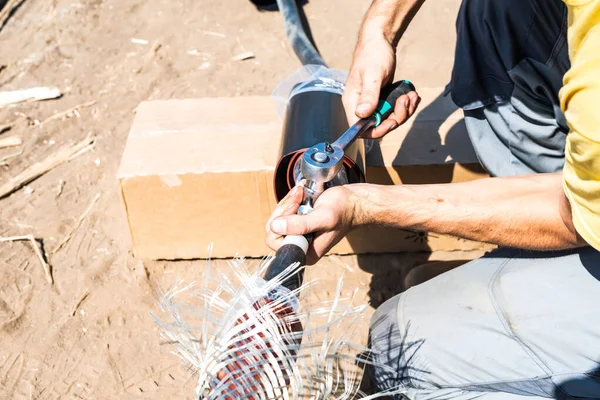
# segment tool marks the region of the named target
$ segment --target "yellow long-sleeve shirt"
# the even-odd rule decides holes
[[[570,130],[566,145],[566,161],[563,172],[564,178],[564,191],[571,204],[574,226],[587,243],[600,250],[600,0],[564,0],[568,7],[569,15],[568,40],[571,63],[571,69],[565,74],[563,87],[560,92],[561,106],[565,114]]]

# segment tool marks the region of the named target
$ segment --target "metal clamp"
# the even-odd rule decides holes
[[[359,121],[351,127],[333,143],[320,143],[307,150],[304,154],[301,163],[301,175],[305,180],[303,201],[297,214],[303,215],[309,213],[313,208],[318,197],[325,189],[327,183],[331,181],[340,173],[343,163],[345,149],[361,136],[365,132],[376,125],[377,119],[373,116]]]

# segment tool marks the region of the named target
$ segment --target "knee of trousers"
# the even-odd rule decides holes
[[[403,338],[402,334],[403,328],[399,326],[398,313],[398,306],[402,295],[398,295],[384,302],[376,311],[371,319],[369,334],[369,344],[371,351],[371,360],[373,363],[370,367],[372,379],[380,390],[384,390],[395,389],[401,385],[402,373],[402,353],[401,351]]]

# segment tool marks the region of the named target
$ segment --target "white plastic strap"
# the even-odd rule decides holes
[[[302,235],[289,235],[284,238],[283,245],[289,244],[293,244],[301,248],[305,254],[306,254],[308,250],[309,244],[308,240]]]

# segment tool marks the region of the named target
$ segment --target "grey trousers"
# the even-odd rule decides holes
[[[544,253],[502,249],[412,288],[388,301],[378,308],[371,322],[371,345],[375,362],[388,366],[374,369],[372,377],[380,390],[403,388],[408,399],[499,399],[552,398],[561,399],[600,398],[600,253],[590,248],[568,252]]]
[[[535,252],[510,249],[501,249],[406,291],[383,304],[376,312],[371,322],[370,338],[375,362],[386,366],[373,369],[373,379],[380,390],[401,389],[409,399],[528,399],[545,398],[568,399],[600,399],[600,253],[590,247],[566,252]],[[564,146],[568,129],[557,100],[562,78],[569,66],[565,35],[566,29],[562,1],[544,0],[543,5],[534,0],[464,0],[458,22],[457,57],[452,91],[454,101],[465,110],[465,119],[471,140],[483,166],[494,176],[560,171],[564,163]],[[528,30],[521,37],[517,34],[521,26]],[[504,23],[514,28],[502,33]],[[503,40],[512,40],[510,47]]]

